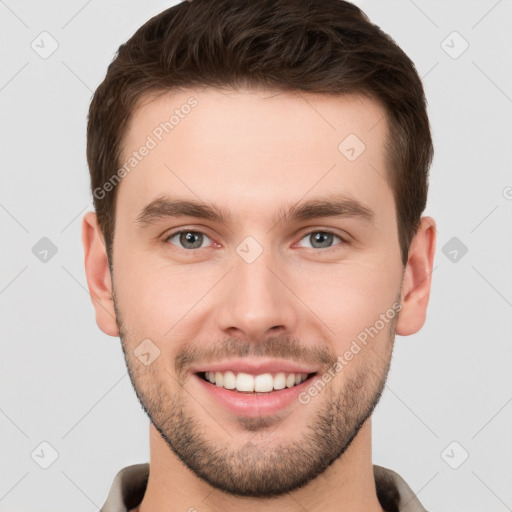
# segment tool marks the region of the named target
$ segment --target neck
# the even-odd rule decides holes
[[[349,512],[382,512],[376,493],[371,450],[371,419],[368,419],[360,430],[344,454],[320,475],[303,487],[283,496],[265,499],[232,496],[213,488],[208,484],[200,479],[181,462],[169,448],[151,423],[150,428],[150,471],[145,495],[139,507],[130,512],[158,512],[189,511],[213,512],[220,510],[227,512],[247,512],[257,510],[264,512],[281,512],[296,511],[298,507],[313,512]]]

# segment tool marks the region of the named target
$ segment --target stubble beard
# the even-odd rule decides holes
[[[336,393],[333,385],[328,385],[306,406],[297,403],[295,407],[313,407],[314,416],[309,422],[299,440],[284,441],[276,446],[274,438],[271,443],[267,442],[272,436],[278,435],[281,418],[276,417],[238,418],[238,427],[254,434],[251,440],[237,447],[234,437],[226,432],[225,441],[221,444],[211,439],[208,421],[215,421],[209,413],[204,413],[205,420],[199,419],[194,413],[190,403],[200,408],[183,386],[174,377],[175,391],[163,383],[163,378],[154,372],[158,365],[145,366],[132,354],[137,342],[130,337],[114,299],[114,304],[122,347],[129,375],[139,401],[150,420],[173,453],[196,475],[211,486],[231,495],[259,498],[269,498],[283,495],[304,486],[326,470],[331,464],[344,454],[365,422],[370,417],[381,397],[387,379],[394,344],[396,317],[390,322],[385,353],[381,356],[370,348],[364,349],[362,359],[357,356],[359,368],[346,374],[343,388]]]

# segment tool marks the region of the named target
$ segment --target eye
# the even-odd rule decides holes
[[[207,246],[210,244],[202,245],[207,240],[211,240],[207,235],[201,232],[192,230],[182,230],[171,234],[163,241],[169,242],[173,245],[176,245],[181,248],[188,250],[192,250],[202,248]],[[173,238],[177,240],[177,242],[173,242]]]
[[[329,231],[323,231],[319,230],[317,231],[313,231],[308,234],[300,240],[307,240],[310,244],[305,246],[315,249],[320,249],[329,248],[333,246],[333,240],[338,239],[341,243],[346,242],[340,236],[333,233]]]

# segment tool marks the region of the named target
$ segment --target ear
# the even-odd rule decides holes
[[[411,243],[403,279],[401,297],[402,309],[399,314],[396,326],[396,334],[406,336],[418,332],[424,324],[426,319],[426,312],[430,294],[434,255],[436,244],[436,223],[432,217],[422,217],[417,231]]]
[[[82,242],[85,256],[84,260],[87,282],[92,302],[95,309],[96,321],[99,328],[106,334],[112,336],[118,336],[119,332],[114,307],[114,303],[112,297],[112,286],[104,238],[97,220],[97,216],[95,212],[89,212],[85,214],[82,223]]]

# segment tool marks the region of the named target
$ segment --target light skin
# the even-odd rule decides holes
[[[135,114],[124,141],[123,159],[139,148],[158,125],[192,96],[199,102],[118,185],[112,275],[109,270],[104,240],[93,211],[84,215],[82,236],[87,280],[100,330],[113,337],[120,336],[130,376],[138,396],[150,418],[150,477],[139,512],[181,511],[284,511],[382,511],[376,495],[371,452],[371,414],[385,383],[396,334],[407,336],[419,331],[425,322],[435,247],[435,220],[424,216],[410,247],[406,268],[401,263],[394,199],[387,179],[384,144],[387,128],[384,109],[370,98],[242,89],[238,91],[206,88],[171,92],[145,100]],[[249,361],[284,360],[312,365],[320,377],[363,331],[396,303],[402,304],[399,315],[385,324],[324,388],[305,405],[296,400],[276,412],[245,416],[234,413],[212,398],[193,370],[198,364],[227,361],[244,354]],[[201,202],[222,211],[227,219],[207,219],[194,215],[152,218],[151,222],[136,222],[144,208],[162,195],[178,200]],[[282,211],[316,200],[330,201],[352,199],[372,213],[373,221],[363,215],[323,215],[305,219],[282,217]],[[348,134],[356,134],[367,148],[355,161],[349,161],[337,148]],[[251,264],[242,257],[236,247],[250,235],[263,250]],[[147,366],[133,352],[147,338],[159,348],[159,356]],[[190,230],[189,239],[173,233],[178,229]]]

